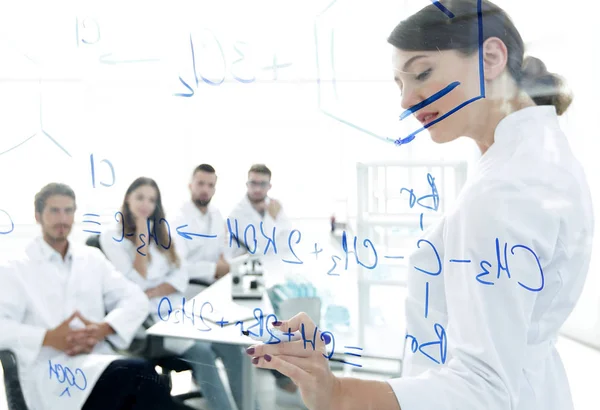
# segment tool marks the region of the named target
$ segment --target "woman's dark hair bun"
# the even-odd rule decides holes
[[[519,84],[522,89],[527,92],[537,105],[554,105],[558,115],[562,115],[568,108],[572,102],[573,98],[572,93],[567,89],[565,81],[562,77],[554,73],[548,71],[545,64],[539,59],[531,56],[529,56],[524,59],[521,70]]]
[[[539,58],[528,56],[524,58],[522,66],[522,72],[524,76],[532,78],[533,77],[537,77],[548,73],[546,66]]]
[[[507,70],[521,88],[529,94],[537,105],[554,105],[558,115],[563,114],[571,104],[573,97],[567,90],[563,78],[553,73],[549,73],[541,60],[533,57],[525,58],[525,45],[519,32],[508,14],[490,0],[444,0],[444,6],[455,15],[450,20],[445,13],[441,13],[437,5],[432,3],[399,23],[389,35],[388,42],[399,49],[409,51],[428,51],[437,52],[447,50],[455,50],[466,56],[472,56],[480,50],[480,42],[492,38],[498,38],[506,45],[508,52]]]

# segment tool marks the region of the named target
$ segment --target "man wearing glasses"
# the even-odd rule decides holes
[[[300,238],[297,233],[289,238],[292,233],[291,221],[284,212],[280,202],[268,196],[268,192],[271,188],[271,171],[263,164],[253,164],[248,172],[247,193],[232,211],[227,222],[227,227],[229,238],[227,246],[233,258],[247,252],[272,259],[278,259],[277,267],[279,271],[283,266],[282,259],[294,260],[289,248],[289,241],[295,246]],[[277,371],[273,371],[277,386],[276,393],[276,401],[278,405],[293,406],[305,409],[299,390],[292,380]],[[235,237],[239,239],[239,249]],[[274,244],[276,245],[277,251],[275,258],[275,251]]]
[[[227,221],[228,234],[233,237],[227,242],[233,257],[249,252],[253,254],[271,256],[275,254],[276,247],[278,256],[288,249],[288,239],[291,229],[291,223],[285,213],[280,202],[267,196],[271,186],[271,172],[265,164],[253,164],[248,173],[247,192],[243,199],[234,207]],[[238,248],[236,236],[239,240],[240,245]],[[291,238],[295,241],[298,238]]]

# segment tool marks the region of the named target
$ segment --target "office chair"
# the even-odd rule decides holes
[[[171,372],[173,371],[177,373],[185,371],[192,370],[191,364],[163,348],[163,338],[158,336],[150,335],[144,338],[135,338],[127,350],[113,349],[122,354],[144,358],[154,365],[161,367],[161,374],[170,388],[172,388],[172,383]],[[203,393],[198,390],[173,396],[172,397],[183,405],[186,400],[203,397]],[[99,239],[99,235],[92,235],[86,239],[86,245],[95,247],[102,251]],[[154,323],[152,317],[148,315],[142,326],[145,330],[151,327]],[[196,284],[204,284],[202,283],[193,283]]]
[[[19,379],[17,359],[14,353],[10,350],[0,350],[0,362],[2,366],[4,375],[4,381],[6,397],[8,406],[8,410],[28,410],[22,391]]]

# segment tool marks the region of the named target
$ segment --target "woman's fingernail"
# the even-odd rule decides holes
[[[271,357],[270,355],[266,354],[265,353],[264,358],[267,362],[270,362],[272,358]]]
[[[326,345],[330,343],[331,341],[331,337],[327,334],[323,334],[322,337]]]
[[[274,326],[281,326],[282,324],[282,322],[280,321],[276,321],[271,324]]]
[[[252,359],[252,363],[256,365],[257,364],[258,364],[259,359],[260,358],[256,357]]]
[[[252,347],[246,349],[246,353],[250,355],[254,354],[255,349]]]

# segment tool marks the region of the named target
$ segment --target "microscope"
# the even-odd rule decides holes
[[[265,289],[264,280],[264,272],[261,261],[256,257],[249,257],[240,267],[237,272],[232,272],[232,299],[249,299],[262,300],[263,294]]]

